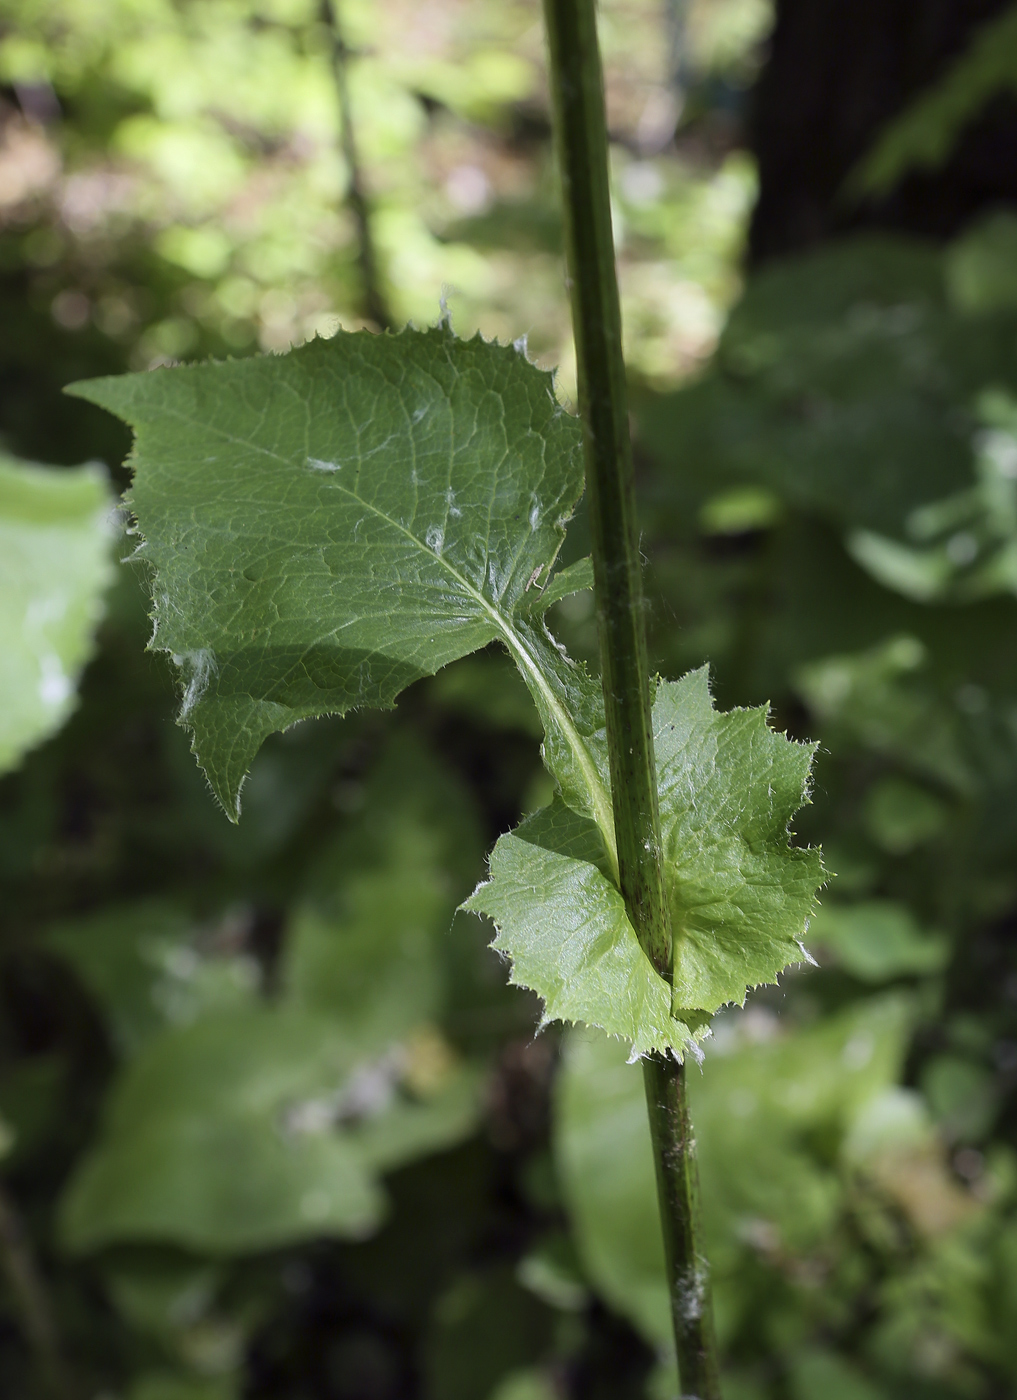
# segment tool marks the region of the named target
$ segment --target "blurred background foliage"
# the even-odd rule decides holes
[[[394,714],[306,724],[268,741],[251,774],[238,829],[218,812],[189,753],[164,659],[146,653],[146,594],[114,496],[127,482],[122,429],[60,388],[75,377],[279,349],[337,328],[434,321],[444,301],[461,333],[518,340],[575,392],[537,0],[85,0],[0,0],[0,771],[0,1390],[22,1400],[670,1400],[675,1392],[640,1075],[604,1037],[536,1027],[535,1003],[507,986],[480,922],[456,913],[497,833],[548,797],[534,713],[506,658],[491,650],[411,689]],[[693,1091],[728,1400],[996,1400],[1017,1394],[1017,270],[1017,26],[1011,6],[982,0],[602,0],[617,231],[656,665],[671,676],[709,659],[720,705],[771,702],[778,727],[820,741],[815,790],[797,839],[823,842],[836,877],[810,932],[811,965],[719,1016]],[[596,657],[591,598],[583,593],[554,606],[554,625],[576,654]],[[566,545],[572,559],[586,552],[581,514]]]

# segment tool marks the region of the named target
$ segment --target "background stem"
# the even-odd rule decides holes
[[[48,1294],[19,1214],[4,1188],[0,1186],[0,1265],[6,1275],[11,1294],[20,1312],[23,1332],[34,1353],[46,1389],[54,1400],[71,1400],[73,1389],[63,1359],[55,1320]]]
[[[641,945],[661,976],[671,983],[671,938],[663,878],[643,600],[619,304],[611,220],[606,119],[594,0],[544,0],[561,174],[581,413],[585,427],[586,471],[602,674],[621,889]],[[707,1263],[698,1247],[697,1178],[683,1064],[655,1055],[646,1062],[645,1076],[678,1357],[684,1391],[700,1400],[720,1400]]]
[[[361,273],[364,314],[382,330],[391,329],[393,322],[382,287],[371,225],[371,216],[358,155],[348,80],[348,63],[349,51],[344,41],[340,10],[340,0],[322,0],[322,17],[332,35],[332,60],[340,113],[342,151],[347,168],[347,202],[355,222],[358,242],[358,261]]]

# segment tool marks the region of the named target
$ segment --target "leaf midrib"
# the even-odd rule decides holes
[[[410,530],[337,479],[329,483],[343,492],[407,538],[431,559],[435,560],[466,592],[490,618],[501,633],[519,669],[536,685],[573,750],[586,783],[597,824],[604,838],[616,884],[618,877],[618,861],[610,794],[605,787],[591,755],[569,714],[547,681],[536,657],[513,626],[511,619],[489,601],[475,586],[441,555],[431,549]]]

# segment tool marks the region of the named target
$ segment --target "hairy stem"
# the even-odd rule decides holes
[[[382,287],[371,222],[371,215],[358,156],[348,80],[348,65],[349,51],[344,41],[340,10],[340,0],[321,0],[322,18],[332,35],[332,59],[339,105],[342,149],[347,169],[347,201],[356,226],[358,245],[358,259],[362,281],[363,311],[381,330],[391,329],[393,322]]]
[[[594,0],[544,0],[561,173],[581,411],[585,429],[586,468],[598,623],[620,885],[639,942],[660,975],[671,983],[672,945],[663,875],[644,615],[619,304],[611,221],[606,120]],[[677,1350],[684,1392],[701,1400],[719,1400],[720,1394],[711,1316],[709,1276],[698,1242],[695,1148],[689,1122],[683,1064],[654,1055],[646,1064],[646,1083]]]
[[[11,1294],[19,1311],[24,1335],[33,1352],[46,1389],[53,1400],[71,1400],[73,1389],[62,1355],[56,1324],[46,1288],[36,1262],[35,1256],[18,1212],[4,1189],[0,1186],[0,1266],[6,1275]]]
[[[632,462],[608,183],[607,139],[593,0],[545,0],[565,206],[565,217],[581,411],[585,428],[586,471],[601,663],[621,887],[641,944],[660,975],[670,981],[671,941],[660,863],[660,828],[655,771],[642,587],[635,514]]]
[[[655,1054],[643,1060],[644,1078],[662,1220],[666,1264],[679,1370],[684,1394],[703,1400],[713,1400],[721,1394],[713,1331],[712,1305],[708,1263],[703,1247],[698,1209],[699,1187],[694,1136],[688,1106],[684,1065]]]

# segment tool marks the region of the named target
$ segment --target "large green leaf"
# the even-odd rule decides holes
[[[121,1240],[160,1240],[211,1253],[259,1249],[321,1234],[362,1235],[374,1226],[382,1214],[382,1195],[358,1153],[331,1126],[329,1115],[308,1109],[342,1090],[356,1064],[355,1050],[331,1024],[294,1010],[256,1007],[246,1011],[208,1015],[186,1029],[166,1032],[143,1049],[118,1084],[110,1101],[104,1133],[73,1179],[62,1209],[62,1230],[68,1246],[83,1251]]]
[[[182,912],[149,901],[50,929],[46,943],[69,960],[109,1014],[114,1037],[134,1058],[113,1090],[110,1112],[66,1199],[63,1222],[68,1242],[82,1250],[117,1241],[160,1241],[213,1252],[256,1249],[322,1234],[359,1234],[381,1215],[378,1175],[472,1134],[481,1110],[482,1074],[460,1058],[436,1025],[444,1009],[447,933],[456,904],[481,863],[472,811],[454,779],[408,736],[396,733],[360,788],[350,780],[343,798],[358,809],[313,874],[283,951],[278,999],[270,1006],[258,999],[241,957],[207,956],[209,940]]]
[[[789,846],[788,821],[806,799],[812,746],[791,742],[767,728],[765,708],[719,713],[713,706],[705,668],[659,687],[653,711],[665,870],[675,945],[673,989],[660,978],[641,950],[611,874],[611,860],[597,825],[559,800],[499,841],[491,858],[491,879],[476,891],[465,907],[493,918],[499,932],[494,944],[511,959],[513,980],[541,994],[547,1018],[589,1023],[630,1040],[634,1056],[656,1048],[679,1052],[704,1031],[710,1015],[726,1002],[743,1003],[748,987],[774,979],[789,963],[803,960],[801,944],[823,870],[819,851]]]
[[[539,630],[516,625],[547,581],[582,484],[581,427],[555,400],[552,379],[511,348],[456,337],[445,327],[385,336],[341,333],[278,357],[270,356],[91,381],[72,391],[117,413],[135,428],[133,507],[143,539],[140,553],[154,568],[155,646],[172,654],[185,681],[182,719],[193,731],[195,751],[227,813],[237,815],[242,777],[265,736],[302,718],[364,706],[388,706],[409,683],[497,639],[509,647],[550,725],[568,747],[583,746],[544,671]]]
[[[247,1005],[257,994],[259,967],[248,954],[215,950],[210,928],[199,926],[187,911],[171,904],[151,900],[109,906],[91,915],[54,924],[43,935],[42,944],[68,962],[103,1011],[111,1042],[124,1057],[132,1056],[152,1036],[170,1025],[186,1025],[205,1012]]]
[[[280,1004],[206,1013],[193,1024],[149,1039],[114,1087],[99,1140],[81,1164],[61,1205],[61,1226],[66,1244],[78,1252],[126,1241],[161,1242],[212,1254],[260,1250],[324,1235],[360,1238],[380,1221],[386,1203],[377,1174],[462,1140],[474,1130],[480,1110],[481,1077],[475,1068],[456,1060],[432,1028],[373,1055],[338,1021],[285,1000]]]
[[[74,704],[78,676],[91,651],[95,627],[102,610],[102,596],[112,574],[109,490],[103,473],[94,466],[60,470],[19,462],[0,453],[0,683],[0,773],[14,766],[26,750],[60,728]]]
[[[490,916],[499,931],[493,945],[510,957],[512,983],[535,990],[544,1001],[544,1019],[591,1023],[630,1040],[637,1056],[660,1046],[682,1053],[694,1029],[671,1018],[671,991],[640,948],[617,887],[593,861],[573,855],[585,838],[592,848],[599,841],[596,827],[558,802],[541,814],[541,821],[527,824],[500,839],[491,857],[490,878],[466,903],[465,908]]]

